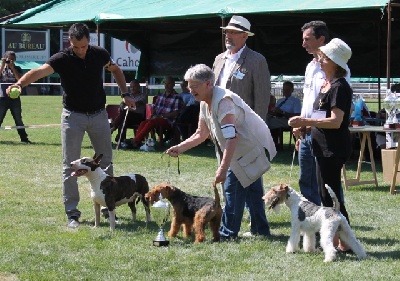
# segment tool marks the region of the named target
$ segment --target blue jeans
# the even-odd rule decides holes
[[[300,190],[303,196],[308,200],[318,205],[321,205],[321,201],[319,191],[318,193],[318,188],[316,172],[316,163],[315,158],[312,154],[312,145],[311,134],[307,134],[301,142],[298,156],[300,171],[299,180],[299,184]]]
[[[22,115],[21,100],[19,97],[15,99],[12,99],[8,97],[0,97],[0,125],[2,124],[8,110],[10,110],[16,126],[24,126],[24,124],[22,120]],[[21,141],[26,141],[28,140],[28,136],[24,128],[20,129],[16,129],[20,137]]]
[[[228,168],[227,177],[224,186],[226,202],[222,217],[222,224],[220,230],[221,238],[236,238],[240,229],[244,210],[245,204],[248,206],[251,218],[251,234],[270,236],[270,231],[267,219],[265,213],[265,206],[262,197],[264,194],[261,177],[254,182],[249,186],[245,188],[242,186],[232,171]]]
[[[77,207],[80,199],[77,181],[77,178],[70,176],[73,170],[70,166],[70,162],[81,158],[81,145],[86,131],[96,154],[104,154],[100,165],[104,169],[112,162],[112,152],[111,133],[106,110],[104,110],[98,113],[89,115],[72,112],[63,108],[61,118],[61,133],[62,143],[63,165],[63,199],[66,213],[68,218],[75,217],[79,218],[81,214]],[[112,174],[113,170],[111,165],[107,170],[107,173]],[[84,155],[90,157],[94,155]]]

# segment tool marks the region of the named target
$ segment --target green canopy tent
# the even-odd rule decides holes
[[[400,77],[399,64],[393,64],[390,68],[390,61],[400,61],[400,38],[395,37],[389,41],[390,30],[400,28],[399,23],[388,21],[387,5],[396,6],[398,1],[376,0],[344,0],[328,1],[306,0],[238,0],[222,1],[198,0],[189,2],[185,0],[109,0],[105,1],[93,0],[55,0],[26,11],[22,14],[1,24],[9,28],[66,28],[74,22],[86,22],[92,29],[108,34],[119,39],[128,41],[141,50],[142,56],[139,68],[139,76],[147,77],[151,75],[182,75],[189,66],[198,63],[204,63],[211,65],[216,55],[223,50],[223,39],[220,27],[226,24],[232,14],[240,14],[249,19],[252,25],[251,29],[256,35],[248,40],[247,45],[266,56],[272,74],[302,75],[310,57],[301,46],[301,26],[306,22],[319,19],[327,22],[333,37],[340,37],[350,45],[353,51],[353,56],[349,62],[352,75],[359,77],[390,77],[390,73]],[[390,17],[398,18],[398,12],[393,9]],[[392,50],[392,57],[387,50]],[[386,61],[387,56],[391,58]]]
[[[33,69],[40,67],[43,63],[44,62],[28,61],[16,61],[15,64],[20,67],[25,72],[30,70]]]

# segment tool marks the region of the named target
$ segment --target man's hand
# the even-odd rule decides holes
[[[129,107],[129,109],[135,110],[136,108],[136,104],[132,98],[127,96],[128,97],[124,97],[123,100],[125,104],[125,105]]]
[[[12,84],[14,85],[10,85],[6,90],[6,93],[9,97],[9,94],[12,88],[18,88],[20,92],[22,92],[22,88],[18,85],[16,84]]]

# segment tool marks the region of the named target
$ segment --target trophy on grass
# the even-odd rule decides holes
[[[156,238],[153,242],[153,246],[157,246],[158,247],[163,246],[167,246],[169,245],[169,241],[165,238],[164,234],[164,230],[163,230],[165,225],[168,220],[170,213],[170,206],[168,202],[164,199],[163,198],[161,194],[160,193],[159,200],[152,205],[151,212],[152,215],[154,220],[160,228],[158,234]]]

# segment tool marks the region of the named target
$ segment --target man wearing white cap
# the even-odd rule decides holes
[[[255,35],[250,30],[250,22],[245,18],[241,16],[233,16],[226,27],[221,27],[225,36],[225,44],[227,51],[220,54],[216,57],[213,65],[213,69],[216,78],[215,85],[228,89],[237,94],[265,121],[266,120],[270,96],[271,85],[270,82],[270,75],[267,62],[264,56],[252,50],[246,46],[247,37]]]

